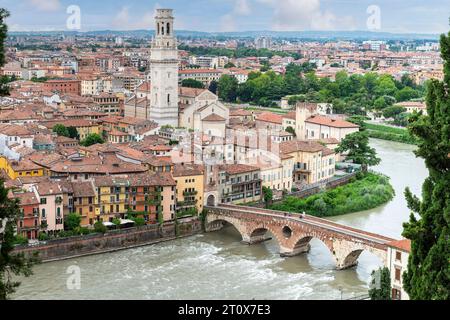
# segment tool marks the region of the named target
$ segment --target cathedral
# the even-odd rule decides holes
[[[125,117],[134,117],[140,119],[151,120],[162,126],[167,125],[206,132],[210,131],[211,135],[223,135],[229,118],[229,109],[221,103],[216,95],[205,89],[196,89],[179,87],[178,67],[179,63],[177,44],[174,32],[174,18],[172,9],[157,9],[155,19],[155,36],[151,44],[150,71],[150,81],[143,82],[136,88],[134,96],[125,101]]]

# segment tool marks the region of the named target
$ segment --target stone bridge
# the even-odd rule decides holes
[[[336,264],[336,268],[340,270],[349,268],[357,264],[357,259],[364,250],[368,251],[379,257],[386,266],[387,254],[387,243],[396,240],[383,236],[367,232],[335,223],[327,220],[307,215],[303,217],[282,212],[257,208],[222,204],[215,207],[208,206],[205,226],[207,232],[219,230],[224,226],[226,222],[231,224],[238,230],[242,237],[242,242],[248,244],[255,244],[266,240],[266,232],[270,231],[278,242],[281,256],[293,256],[308,252],[310,248],[309,242],[314,238],[321,240],[331,252]]]

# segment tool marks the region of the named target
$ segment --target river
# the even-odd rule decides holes
[[[13,298],[18,299],[341,299],[366,294],[371,271],[381,264],[380,260],[369,253],[362,252],[357,267],[349,270],[335,271],[330,251],[318,240],[312,239],[310,253],[292,258],[280,258],[275,240],[253,246],[241,245],[238,232],[231,227],[215,233],[203,234],[150,246],[38,265],[34,267],[34,275],[22,280],[22,284]],[[420,195],[421,186],[428,173],[423,160],[415,157],[412,150],[416,147],[399,143],[372,139],[371,143],[382,160],[381,164],[373,169],[388,175],[396,192],[395,198],[387,204],[372,210],[336,217],[331,219],[343,224],[393,237],[400,238],[403,222],[408,220],[409,214],[403,192],[408,185],[415,194]],[[70,266],[78,266],[81,273],[81,284],[79,289],[68,289],[67,282],[68,276],[67,271]]]

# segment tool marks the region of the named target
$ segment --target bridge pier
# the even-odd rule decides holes
[[[348,269],[354,267],[358,265],[358,261],[357,260],[360,255],[362,251],[363,250],[355,250],[351,252],[347,254],[347,253],[342,254],[342,253],[335,256],[336,260],[336,266],[337,270],[343,270]]]
[[[341,263],[337,262],[336,267],[337,270],[344,270],[349,269],[358,265],[358,261],[354,261],[356,262],[348,263]]]
[[[261,234],[259,235],[253,235],[251,236],[247,235],[243,235],[243,239],[242,239],[241,243],[245,244],[250,245],[261,243],[272,239],[270,237],[268,238],[265,237],[265,234]]]
[[[221,230],[224,226],[224,225],[223,221],[217,220],[219,221],[214,221],[210,223],[207,223],[205,229],[206,232],[212,232]]]
[[[307,253],[310,251],[311,247],[309,243],[306,243],[301,246],[297,246],[294,248],[288,248],[280,247],[280,256],[283,257],[291,257],[306,253]]]

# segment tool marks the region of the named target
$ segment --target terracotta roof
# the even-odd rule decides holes
[[[121,185],[130,186],[172,186],[176,185],[176,183],[172,176],[170,172],[160,172],[156,173],[151,173],[131,175],[111,176],[103,176],[94,178],[94,185],[97,187],[104,187]]]
[[[38,192],[38,194],[42,196],[49,195],[62,194],[63,192],[61,187],[59,183],[50,181],[43,181],[36,184],[36,188]]]
[[[201,73],[222,73],[222,71],[217,69],[185,69],[179,71],[180,74],[184,74]]]
[[[226,119],[214,113],[211,114],[202,119],[202,121],[208,121],[221,122],[226,120]]]
[[[73,174],[82,173],[107,174],[115,174],[138,173],[146,172],[147,170],[146,166],[126,162],[117,158],[115,154],[106,156],[105,154],[102,158],[96,155],[92,156],[75,159],[71,159],[60,162],[51,167],[50,170],[59,173],[69,173]]]
[[[20,125],[10,124],[0,123],[0,134],[3,134],[7,136],[31,136],[31,132],[24,126]]]
[[[335,119],[323,116],[313,116],[309,118],[304,122],[306,122],[320,125],[338,128],[359,128],[359,126],[350,122],[343,120],[339,119]]]
[[[258,171],[261,169],[258,167],[242,164],[228,164],[226,165],[221,165],[219,168],[219,170],[224,171],[229,174],[231,175],[249,172]]]
[[[296,112],[294,111],[292,111],[282,116],[282,118],[290,119],[292,120],[296,120]]]
[[[230,109],[229,115],[231,116],[229,117],[249,116],[253,115],[252,114],[250,111],[243,109]]]
[[[406,107],[414,107],[424,109],[426,108],[426,104],[424,102],[414,101],[406,101],[404,102],[396,103],[395,106]]]
[[[193,164],[190,163],[186,164],[176,164],[174,167],[173,172],[173,176],[175,177],[190,176],[203,175],[204,171],[204,167],[201,165]]]
[[[280,151],[283,153],[290,153],[299,151],[310,152],[318,152],[323,150],[325,146],[323,146],[317,142],[305,140],[290,140],[292,141],[287,141],[280,143]]]
[[[14,198],[19,200],[20,201],[20,205],[32,205],[39,204],[40,202],[37,198],[34,192],[25,192],[21,193],[13,193],[13,196]]]
[[[411,241],[408,239],[402,239],[404,240],[399,240],[388,242],[387,245],[391,247],[399,249],[404,251],[409,252],[411,251]]]
[[[91,182],[85,181],[87,182],[76,182],[72,183],[73,196],[76,197],[94,197],[96,194],[93,186]]]
[[[268,112],[264,112],[260,114],[259,114],[256,119],[257,121],[261,121],[279,124],[280,124],[281,126],[283,117],[280,115],[274,113]]]
[[[208,90],[207,89],[197,88],[183,87],[179,87],[179,95],[192,97],[196,97]]]
[[[14,171],[28,171],[39,170],[43,168],[28,159],[22,159],[19,161],[12,161],[11,160],[10,165]]]

